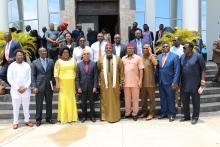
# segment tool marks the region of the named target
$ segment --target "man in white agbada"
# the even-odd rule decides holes
[[[105,48],[106,54],[105,54],[98,60],[99,82],[100,89],[101,93],[100,101],[101,113],[101,120],[105,120],[109,122],[115,122],[119,121],[121,117],[120,114],[120,88],[122,88],[124,79],[124,69],[123,64],[120,58],[112,53],[112,45],[111,43],[107,43]]]
[[[15,55],[15,57],[16,61],[14,62],[8,67],[7,78],[8,81],[11,86],[11,88],[10,93],[12,98],[13,112],[13,129],[17,129],[19,127],[18,122],[19,124],[19,112],[20,106],[22,103],[24,115],[24,120],[26,125],[32,127],[33,125],[31,121],[28,119],[30,118],[29,109],[30,97],[31,91],[30,87],[31,81],[31,69],[29,64],[25,62],[24,61],[24,52],[21,50],[16,50]]]

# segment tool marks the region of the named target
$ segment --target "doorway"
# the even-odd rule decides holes
[[[102,29],[105,28],[108,30],[111,35],[111,40],[113,43],[113,38],[115,34],[119,32],[118,21],[118,15],[99,15],[98,17],[99,31],[100,33]]]

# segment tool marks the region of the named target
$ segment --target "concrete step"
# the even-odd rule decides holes
[[[200,112],[209,112],[220,111],[220,102],[215,102],[217,103],[207,103],[201,104]],[[13,113],[12,115],[11,111],[5,110],[1,110],[0,113],[0,119],[9,119],[13,118]],[[96,118],[100,118],[100,109],[98,108],[96,108],[95,111]],[[33,119],[35,118],[35,110],[30,110],[30,114],[32,120]],[[57,119],[57,110],[53,110],[53,118]],[[19,116],[20,120],[23,119],[23,112],[21,109]],[[155,113],[156,115],[159,114],[160,108],[160,106],[157,106],[156,109],[156,113]],[[46,111],[44,110],[43,109],[42,116],[44,119],[45,117]],[[124,108],[121,108],[121,115],[125,114],[124,113]],[[78,114],[80,118],[81,116],[81,110],[78,110]],[[192,113],[192,105],[190,105],[190,110]],[[139,109],[140,111],[140,108]]]
[[[209,87],[220,87],[220,81],[218,82],[206,81],[206,85],[204,86]]]
[[[217,67],[216,69],[206,70],[206,75],[215,75],[217,71]]]
[[[201,95],[201,103],[211,103],[220,102],[220,94],[214,94],[210,95]],[[7,101],[8,102],[1,102],[0,105],[0,110],[12,110],[13,106],[12,108],[12,103]],[[36,104],[33,100],[32,102],[31,100],[29,108],[31,110],[35,110],[36,108]],[[56,100],[53,101],[53,106],[52,106],[54,110],[58,109],[58,101]],[[99,101],[95,101],[95,107],[98,108],[100,107],[100,101],[98,100]],[[156,98],[156,105],[159,106],[160,104],[160,98]],[[78,108],[81,109],[81,101],[78,100],[77,105]],[[121,101],[121,107],[122,107],[126,106],[124,105],[124,101]],[[139,100],[139,104],[141,107],[141,100]],[[46,106],[45,101],[43,107],[46,108]]]

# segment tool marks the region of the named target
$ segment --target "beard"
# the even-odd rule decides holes
[[[106,54],[107,59],[110,59],[114,56],[112,54]]]

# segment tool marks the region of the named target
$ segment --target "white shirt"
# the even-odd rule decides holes
[[[183,45],[178,46],[180,47],[174,47],[176,46],[171,47],[170,52],[171,52],[179,56],[179,58],[184,54],[183,49]]]
[[[98,61],[99,57],[99,46],[101,45],[101,46],[102,55],[101,53],[102,57],[105,53],[105,47],[107,43],[106,41],[102,41],[101,44],[100,43],[99,41],[96,42],[91,45],[91,47],[93,51],[93,61],[96,62]]]
[[[83,50],[85,50],[84,49],[89,51],[90,53],[90,60],[94,61],[93,60],[93,53],[92,48],[88,47],[90,46],[85,46],[85,48],[83,49],[81,47],[79,46],[75,48],[74,47],[72,58],[78,63],[82,61]]]
[[[120,57],[121,49],[121,45],[119,44],[120,45],[115,45],[116,55]]]
[[[11,63],[8,68],[7,75],[7,79],[11,87],[10,94],[11,92],[11,97],[16,99],[17,98],[25,98],[30,97],[31,91],[30,87],[31,81],[31,69],[29,64],[25,62],[23,62],[20,64],[16,63],[16,61],[12,63]],[[23,86],[28,89],[22,94],[19,93],[18,90],[21,86]]]

